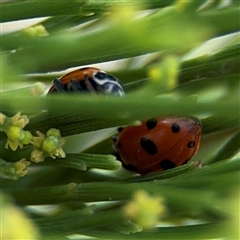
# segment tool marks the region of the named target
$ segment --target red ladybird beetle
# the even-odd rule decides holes
[[[170,169],[188,162],[198,150],[201,138],[201,125],[198,119],[191,117],[160,117],[156,118],[152,118],[146,121],[141,122],[141,124],[137,126],[130,126],[118,129],[119,135],[115,140],[115,146],[117,150],[124,167],[129,170],[142,174]]]
[[[89,67],[81,68],[73,71],[53,80],[53,85],[48,92],[48,94],[56,93],[58,92],[62,93],[75,92],[89,92],[94,94],[99,93],[106,95],[121,96],[125,95],[123,87],[119,80],[111,75],[97,68]]]

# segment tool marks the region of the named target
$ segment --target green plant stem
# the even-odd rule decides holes
[[[66,158],[61,159],[55,158],[57,159],[51,159],[49,158],[45,160],[45,162],[51,165],[66,167],[72,168],[80,170],[85,171],[89,168],[95,168],[109,170],[118,170],[121,166],[121,162],[117,161],[115,156],[111,155],[91,154],[83,153],[79,153],[81,154],[67,154]]]
[[[215,115],[202,120],[203,130],[203,134],[207,134],[215,132],[221,130],[219,129],[225,130],[223,129],[234,128],[236,127],[236,131],[240,126],[240,115],[232,117],[225,118],[218,116]]]
[[[240,29],[240,26],[238,21],[235,20],[239,18],[240,10],[240,8],[238,7],[234,7],[236,8],[229,8],[217,11],[213,10],[212,11],[208,11],[201,13],[200,12],[200,17],[205,20],[209,22],[213,26],[217,28],[222,32],[220,33],[228,33],[234,31],[236,31]],[[226,21],[226,19],[229,19],[229,21]]]
[[[122,179],[119,181],[134,182],[141,182],[154,181],[158,180],[171,178],[193,170],[197,168],[197,163],[195,162],[187,164],[175,168],[164,171],[157,173],[148,174],[145,176],[134,176]]]
[[[66,1],[46,1],[42,0],[44,1],[24,1],[12,3],[3,4],[1,5],[2,13],[0,18],[1,22],[4,22],[24,19],[40,17],[45,17],[53,15],[60,15],[79,14],[80,10],[80,8],[85,1],[72,1],[74,0]],[[21,9],[21,11],[18,10]]]
[[[95,201],[104,201],[125,200],[130,198],[134,191],[142,189],[149,191],[153,194],[161,195],[174,202],[174,204],[180,204],[184,202],[186,208],[190,209],[191,206],[198,204],[207,208],[209,208],[208,204],[209,198],[214,197],[208,194],[207,188],[210,192],[214,189],[214,191],[229,191],[231,186],[238,185],[238,181],[240,165],[239,159],[228,163],[217,164],[217,168],[213,167],[209,167],[193,171],[174,178],[162,181],[144,182],[137,183],[103,182],[85,183],[79,184],[71,183],[66,185],[51,187],[35,187],[24,189],[9,189],[17,201],[22,204],[48,204],[59,203],[71,200],[90,202]],[[193,192],[196,191],[196,197],[199,193],[204,194],[204,188],[206,192],[205,200],[193,197]],[[189,198],[188,187],[191,192],[193,198]],[[182,192],[175,192],[180,187]],[[219,184],[224,180],[224,185]]]
[[[167,240],[185,239],[200,240],[220,238],[224,237],[228,237],[232,234],[228,230],[229,225],[227,221],[227,223],[216,222],[218,223],[213,223],[194,225],[190,226],[172,227],[160,227],[153,230],[155,231],[144,231],[144,232],[127,235],[114,232],[106,231],[98,231],[93,229],[89,230],[84,230],[80,232],[89,236],[96,237],[101,239],[128,240],[126,239],[132,240],[133,238],[137,240],[162,240],[169,239]]]
[[[37,17],[42,17],[64,15],[68,15],[85,14],[95,12],[103,12],[108,11],[116,7],[126,6],[129,7],[135,7],[145,9],[151,8],[155,8],[167,6],[172,4],[173,0],[168,1],[164,0],[147,0],[125,0],[120,2],[111,0],[91,1],[82,0],[76,1],[72,0],[68,1],[49,1],[44,0],[40,1],[25,1],[3,4],[1,5],[2,13],[0,19],[1,22],[5,22],[9,21],[25,19]],[[21,11],[18,10],[21,9]]]
[[[179,76],[179,83],[184,83],[190,80],[198,78],[211,78],[228,74],[239,74],[239,64],[240,54],[239,56],[240,45],[236,44],[217,53],[212,56],[205,56],[205,55],[195,59],[183,61],[181,65]]]
[[[156,16],[155,18],[145,18],[135,22],[129,19],[129,24],[125,28],[122,23],[117,23],[91,34],[87,34],[79,35],[75,33],[51,35],[40,40],[23,36],[19,36],[19,43],[22,50],[8,56],[9,60],[14,63],[18,62],[21,67],[27,72],[43,72],[63,69],[69,67],[90,64],[93,62],[101,62],[120,59],[148,53],[156,51],[176,49],[182,47],[187,40],[190,47],[201,41],[206,40],[214,34],[210,26],[204,21],[201,22],[196,16],[192,22],[202,27],[205,31],[196,32],[196,26],[190,25],[187,30],[189,34],[174,41],[174,37],[185,22],[190,20],[188,15],[182,16],[176,13],[174,9],[170,9],[168,14]],[[2,46],[8,49],[16,45],[15,37],[10,36],[6,37],[2,37]],[[35,55],[39,56],[39,64],[35,65],[32,59]],[[170,16],[171,16],[167,30],[162,22],[167,21]],[[132,39],[138,39],[138,44],[134,41]],[[145,38],[146,35],[151,36],[151,38]],[[152,25],[152,28],[147,28],[148,25]],[[61,51],[67,48],[68,52]],[[109,54],[109,48],[113,50]],[[48,58],[44,55],[48,52]],[[25,44],[29,48],[24,48]],[[98,55],[94,54],[97,50]],[[102,36],[108,36],[107,39]],[[117,37],[118,41],[114,41]],[[94,39],[98,39],[97,43]],[[77,56],[85,56],[80,58]],[[24,63],[21,59],[25,59]]]
[[[99,19],[101,16],[101,14],[96,14],[98,13],[89,16],[75,15],[73,15],[55,16],[55,17],[48,18],[40,23],[40,24],[44,26],[48,33],[52,34],[54,32],[60,31],[64,31],[68,28],[67,32],[71,27],[75,27],[84,23],[86,23],[96,19]]]
[[[196,105],[196,103],[180,101],[173,101],[171,94],[169,97],[163,96],[154,99],[148,92],[144,92],[144,97],[140,94],[123,98],[111,98],[76,96],[61,96],[42,98],[28,98],[15,96],[2,98],[3,102],[2,109],[3,113],[11,109],[17,111],[21,110],[23,113],[34,112],[40,112],[44,109],[49,109],[45,113],[34,117],[27,126],[27,130],[34,132],[38,130],[45,132],[52,127],[59,128],[63,136],[105,128],[127,124],[140,119],[147,119],[154,116],[169,115],[193,115],[209,112],[221,118],[228,116],[229,119],[226,118],[227,125],[222,124],[218,130],[223,129],[238,127],[239,123],[234,119],[238,117],[239,104],[238,101],[239,96],[233,95],[231,99],[225,101],[220,104],[204,103],[200,103]],[[231,118],[231,124],[228,123]],[[30,100],[31,105],[28,104]]]
[[[156,51],[176,49],[180,47],[190,48],[198,43],[207,39],[215,34],[213,29],[205,21],[192,14],[179,13],[176,8],[172,7],[164,11],[159,10],[159,13],[155,15],[133,20],[134,15],[126,18],[120,15],[118,19],[102,29],[89,34],[66,33],[62,34],[51,35],[45,38],[40,39],[30,38],[26,42],[26,36],[22,42],[20,38],[22,50],[10,55],[9,60],[14,63],[18,63],[26,72],[43,72],[57,70],[70,67],[89,64],[93,62],[100,62],[114,60],[131,57]],[[182,27],[188,28],[182,38],[175,38],[176,34],[181,35],[181,31]],[[4,49],[13,42],[16,38],[3,41]],[[33,56],[39,56],[38,65],[33,62]],[[203,31],[196,31],[197,26],[201,27]],[[61,51],[68,48],[68,51]],[[163,22],[168,22],[167,26]],[[186,41],[188,42],[188,46],[186,47]],[[25,58],[25,62],[20,60]],[[145,36],[152,36],[147,38]],[[187,22],[192,24],[186,24]],[[29,46],[26,48],[23,46]]]
[[[234,156],[235,156],[235,154],[239,152],[240,148],[240,143],[239,145],[240,139],[240,132],[238,132],[232,136],[222,147],[208,162],[208,163],[212,163],[223,160],[224,159],[230,158]]]
[[[235,172],[236,170],[236,172],[240,171],[240,160],[238,157],[238,159],[230,161],[231,160],[224,160],[220,162],[212,163],[214,164],[198,169],[201,171],[193,171],[185,173],[182,176],[181,174],[181,179],[188,181],[188,179],[192,179],[190,178],[196,179],[200,177],[201,177],[204,179],[205,177],[209,177],[226,173]],[[178,178],[178,176],[175,177]]]
[[[79,229],[89,229],[110,223],[115,222],[115,223],[120,221],[123,219],[123,215],[122,211],[114,209],[112,210],[105,211],[101,212],[89,213],[84,213],[80,211],[77,211],[57,216],[49,217],[41,219],[35,221],[38,226],[40,231],[45,235],[56,234],[60,234],[61,236],[61,233],[68,234],[74,233],[82,230]]]

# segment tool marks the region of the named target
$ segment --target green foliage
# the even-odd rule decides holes
[[[1,22],[41,17],[50,17],[37,24],[19,31],[4,33],[1,37],[1,90],[0,141],[1,177],[7,176],[12,179],[2,178],[0,184],[4,200],[10,196],[19,207],[10,202],[4,213],[4,221],[8,222],[11,209],[27,213],[28,217],[23,214],[20,219],[33,220],[22,227],[15,230],[21,236],[30,229],[34,229],[32,239],[67,239],[73,234],[78,234],[76,239],[85,239],[85,235],[93,239],[239,239],[239,179],[240,165],[239,152],[240,128],[239,27],[239,1],[194,1],[138,0],[124,1],[107,0],[95,1],[78,0],[66,1],[23,1],[1,3]],[[142,176],[124,170],[114,154],[111,137],[116,134],[117,127],[132,124],[139,120],[161,115],[190,115],[198,117],[202,121],[203,137],[199,151],[188,164],[169,170]],[[53,79],[62,75],[68,67],[93,66],[100,63],[104,63],[100,68],[109,68],[111,73],[122,81],[126,90],[126,96],[121,98],[87,95],[40,95],[44,90],[42,83],[49,85]],[[43,163],[32,163],[29,167],[33,146],[19,135],[20,143],[16,143],[14,138],[9,146],[15,146],[14,150],[4,148],[11,134],[7,132],[12,125],[4,125],[5,119],[9,119],[20,112],[28,117],[20,133],[29,133],[29,139],[39,131],[44,134],[34,138],[38,142],[51,128],[59,129],[66,143],[62,148],[66,154],[66,158],[57,158],[65,155],[61,150],[61,154],[49,154],[57,159],[47,157]],[[146,193],[145,205],[156,203],[156,212],[161,212],[155,228],[149,229],[138,225],[125,213],[126,206],[133,201],[134,195],[138,190]],[[4,238],[10,238],[8,231],[3,229]],[[111,63],[106,65],[106,61],[122,60]],[[135,204],[141,206],[142,199]],[[45,205],[51,205],[45,212]],[[6,230],[11,226],[4,225]],[[145,214],[150,210],[146,207]],[[46,143],[46,148],[51,147]]]

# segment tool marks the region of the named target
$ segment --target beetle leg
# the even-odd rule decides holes
[[[53,83],[57,91],[57,92],[64,93],[68,91],[65,85],[62,84],[61,80],[60,80],[57,78],[53,80]]]
[[[86,88],[84,88],[83,84],[81,84],[78,80],[72,79],[71,82],[71,88],[73,92],[79,92],[86,91]]]

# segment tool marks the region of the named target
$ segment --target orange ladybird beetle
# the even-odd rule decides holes
[[[48,92],[48,94],[57,93],[57,92],[61,93],[78,92],[84,92],[88,93],[89,92],[94,94],[101,93],[105,95],[121,96],[125,95],[123,87],[119,80],[111,75],[97,68],[89,67],[84,67],[86,68],[81,68],[73,71],[53,80],[53,85]]]
[[[117,150],[124,167],[129,170],[142,174],[170,169],[188,162],[198,150],[201,138],[201,133],[202,133],[200,121],[193,117],[159,117],[143,121],[137,126],[130,126],[118,129],[119,135],[115,140],[115,146]]]

